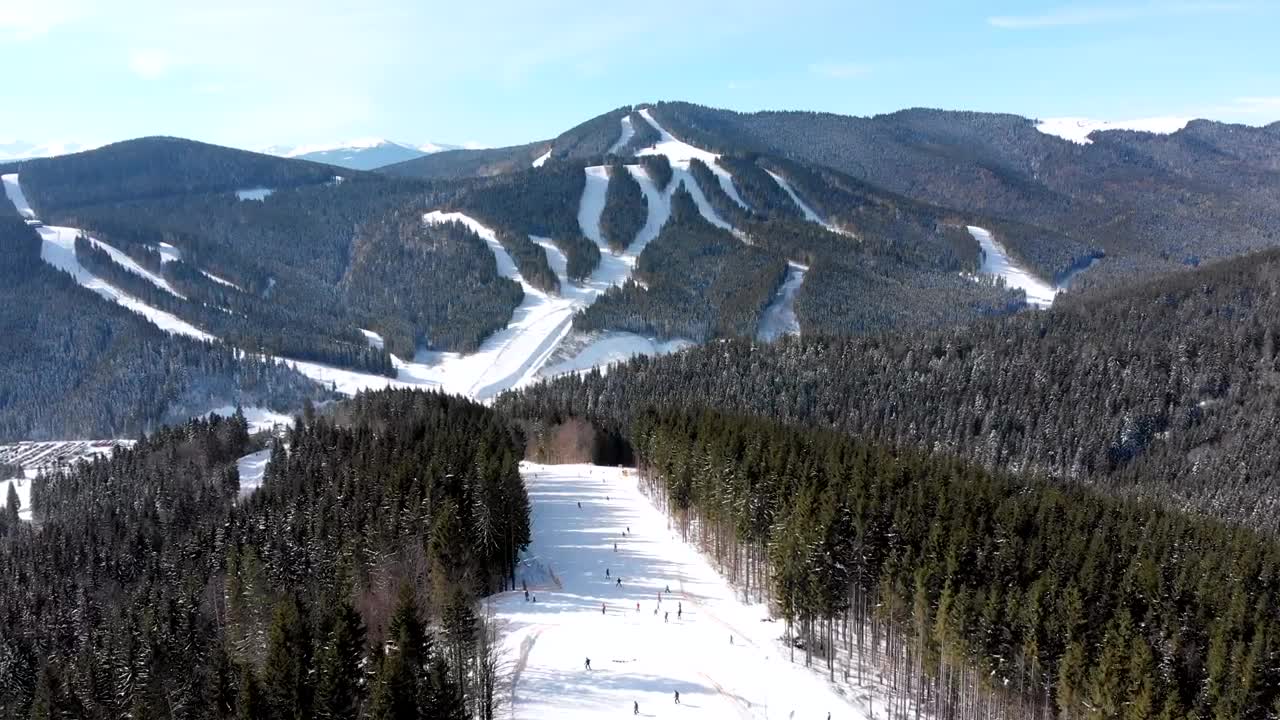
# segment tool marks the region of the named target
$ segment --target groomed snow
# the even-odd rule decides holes
[[[982,264],[980,270],[982,274],[1003,278],[1006,287],[1022,289],[1025,293],[1027,304],[1040,308],[1046,308],[1051,305],[1059,291],[1013,261],[1003,246],[995,240],[988,230],[975,226],[967,226],[968,231],[982,248]]]
[[[621,118],[620,123],[621,128],[619,137],[608,150],[606,154],[615,155],[622,151],[634,136],[635,132],[633,124],[629,114]]]
[[[3,184],[6,195],[15,207],[21,216],[27,219],[35,219],[36,215],[22,191],[19,182],[19,174],[6,174],[0,177],[0,180]]]
[[[568,720],[631,716],[634,702],[644,718],[783,718],[862,720],[872,716],[862,698],[878,695],[875,687],[848,689],[859,698],[854,705],[825,680],[821,670],[790,662],[782,641],[784,623],[771,621],[764,606],[743,604],[708,562],[671,529],[666,518],[647,502],[632,470],[576,465],[520,464],[531,502],[533,541],[517,572],[537,602],[527,601],[519,590],[490,598],[490,608],[502,633],[501,644],[510,682],[511,716],[527,720]],[[674,703],[673,692],[680,692],[680,705]],[[882,718],[883,704],[874,703]]]
[[[248,496],[262,485],[266,467],[270,459],[271,449],[267,448],[247,455],[239,459],[237,463],[237,468],[239,475],[239,495],[243,497]]]
[[[118,289],[87,271],[76,259],[74,249],[74,239],[81,232],[73,228],[44,226],[37,229],[42,240],[41,256],[44,261],[57,269],[70,273],[78,284],[140,315],[167,332],[185,335],[201,340],[215,340],[213,336],[167,312],[153,307]],[[96,244],[111,252],[105,244],[94,240]]]
[[[385,345],[384,337],[373,331],[361,328],[360,331],[365,337],[371,347],[378,349],[383,349]]]
[[[170,243],[164,242],[160,242],[155,249],[160,254],[162,264],[165,264],[181,260],[182,256],[181,251]]]
[[[243,292],[242,288],[230,281],[204,270],[198,271],[207,278],[217,283],[234,289]]]
[[[660,138],[654,145],[637,151],[636,156],[655,154],[666,155],[677,175],[672,182],[679,178],[679,170],[685,171],[685,175],[690,178],[689,189],[692,194],[696,185],[688,171],[690,160],[697,159],[705,163],[717,178],[723,191],[741,207],[750,209],[740,196],[729,172],[718,164],[719,155],[699,148],[679,140],[654,120],[649,109],[645,108],[639,111],[640,116],[659,133]],[[728,225],[721,220],[715,224]],[[698,190],[694,199],[702,194]]]
[[[550,159],[552,150],[549,147],[547,151],[532,161],[532,167],[536,168],[541,167]]]
[[[572,372],[583,372],[596,368],[604,370],[615,364],[643,355],[658,356],[673,353],[694,346],[693,342],[683,339],[663,341],[629,332],[610,331],[594,335],[586,344],[569,359],[543,368],[541,375],[548,378]]]
[[[789,262],[786,278],[779,287],[774,299],[762,314],[757,333],[757,339],[764,342],[771,342],[785,335],[799,335],[801,329],[794,308],[795,298],[802,284],[808,267],[794,262]]]
[[[1171,134],[1184,128],[1191,118],[1167,117],[1159,117],[1138,119],[1123,121],[1104,121],[1073,117],[1041,119],[1035,126],[1037,130],[1045,134],[1056,136],[1078,144],[1090,144],[1089,134],[1095,131],[1122,130],[1130,130],[1161,134]]]
[[[292,426],[294,419],[289,415],[276,412],[269,409],[255,406],[241,407],[248,424],[250,433],[255,434],[259,432],[273,432],[279,428]],[[235,406],[223,406],[212,410],[205,415],[218,415],[229,418],[235,414]]]
[[[245,200],[262,201],[274,192],[274,189],[260,187],[236,190],[236,195],[239,200]]]

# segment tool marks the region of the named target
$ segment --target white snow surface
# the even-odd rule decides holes
[[[799,208],[806,220],[831,228],[814,210],[797,195],[786,179],[779,174],[772,171],[765,170],[777,183],[782,190],[788,195],[795,205]]]
[[[162,264],[166,264],[172,262],[181,260],[182,256],[181,251],[170,243],[164,242],[160,242],[155,249],[160,254]]]
[[[271,432],[279,428],[292,426],[294,419],[289,415],[276,412],[269,409],[256,406],[241,407],[248,424],[250,433],[255,434],[259,432]],[[218,415],[229,418],[235,414],[235,406],[223,406],[212,410],[205,415]]]
[[[794,262],[789,262],[786,277],[779,287],[774,299],[761,315],[756,339],[765,342],[771,342],[785,335],[800,335],[800,327],[794,308],[795,298],[802,284],[808,267]]]
[[[679,539],[665,518],[641,493],[633,470],[582,465],[541,465],[520,464],[532,506],[533,540],[517,571],[537,601],[527,603],[521,590],[495,596],[488,601],[502,635],[501,645],[507,666],[512,717],[528,720],[570,720],[631,715],[633,701],[648,718],[790,718],[848,720],[870,718],[867,709],[846,699],[815,669],[791,662],[782,642],[783,622],[771,622],[765,606],[744,604],[704,557]],[[859,698],[876,688],[858,688]],[[680,692],[680,705],[674,704],[673,692]]]
[[[239,475],[239,495],[243,497],[251,494],[262,485],[266,467],[270,459],[271,449],[267,448],[244,456],[237,461],[237,467]]]
[[[599,334],[569,359],[554,365],[549,365],[542,370],[542,377],[551,377],[572,372],[583,372],[596,368],[604,370],[613,365],[641,355],[658,356],[673,353],[694,346],[693,342],[684,339],[662,340],[624,331],[610,331]]]
[[[75,257],[74,239],[81,232],[73,228],[50,226],[44,226],[37,229],[42,240],[41,256],[44,261],[57,269],[70,273],[78,284],[140,315],[167,332],[191,336],[200,340],[214,340],[213,336],[167,312],[151,306],[133,296],[118,289],[86,270]],[[113,259],[124,255],[106,244],[91,238],[93,242],[111,254]]]
[[[1078,144],[1090,144],[1089,134],[1095,131],[1120,130],[1130,130],[1161,134],[1171,134],[1184,128],[1192,118],[1176,117],[1157,117],[1118,121],[1106,121],[1075,117],[1061,117],[1040,120],[1035,126],[1038,131],[1059,137]]]
[[[708,204],[696,182],[688,171],[690,160],[697,159],[705,163],[717,178],[721,187],[727,195],[743,208],[750,209],[740,196],[729,172],[718,164],[719,155],[699,148],[679,140],[655,121],[648,108],[639,110],[641,117],[659,133],[660,138],[654,145],[637,151],[636,156],[655,154],[666,155],[673,168],[673,185],[678,181],[687,180],[686,185],[698,205],[700,211],[708,220],[721,227],[731,229],[730,225],[715,214]]]
[[[221,277],[204,270],[199,270],[200,273],[209,279],[217,283],[237,290],[243,292],[243,289],[234,283]]]
[[[967,226],[968,231],[982,248],[982,264],[980,270],[982,274],[1003,278],[1007,287],[1021,289],[1025,292],[1027,304],[1039,308],[1046,308],[1051,305],[1060,290],[1051,286],[1026,269],[1015,263],[1009,256],[1007,251],[992,235],[988,230],[975,226]]]
[[[629,114],[621,118],[620,123],[621,130],[618,140],[608,149],[606,154],[618,154],[631,140],[634,136],[635,132],[633,124]]]
[[[15,173],[0,176],[0,180],[3,184],[6,195],[15,207],[21,216],[27,219],[35,219],[36,215],[22,191],[19,182],[19,175]]]
[[[239,200],[245,200],[262,201],[274,192],[274,189],[261,187],[237,190],[236,195]]]
[[[385,340],[380,334],[370,330],[360,328],[359,331],[364,335],[370,346],[379,349],[385,348]]]
[[[541,167],[550,159],[551,155],[552,149],[548,147],[548,150],[533,161],[531,166],[536,168]]]
[[[23,476],[4,480],[0,480],[0,509],[7,507],[7,502],[9,487],[13,485],[18,498],[19,520],[31,521],[31,512],[30,497],[32,482],[38,471],[34,470],[25,470]]]

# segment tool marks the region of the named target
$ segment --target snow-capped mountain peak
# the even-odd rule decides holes
[[[1042,133],[1056,136],[1078,144],[1090,144],[1089,135],[1095,131],[1120,130],[1130,130],[1161,134],[1171,134],[1184,128],[1191,119],[1182,117],[1156,117],[1116,121],[1097,120],[1078,117],[1061,117],[1038,120],[1035,126]]]
[[[368,170],[442,151],[456,149],[461,146],[433,143],[416,144],[377,137],[364,137],[341,142],[305,144],[295,146],[277,145],[264,148],[262,152],[283,157],[316,161],[359,170]]]

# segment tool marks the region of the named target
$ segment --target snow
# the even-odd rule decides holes
[[[38,472],[33,470],[25,472],[23,476],[0,481],[0,509],[6,508],[9,488],[12,485],[16,491],[18,498],[19,520],[31,521],[31,512],[30,497],[32,480]]]
[[[774,299],[762,314],[757,334],[759,341],[771,342],[785,335],[800,335],[800,325],[795,313],[794,306],[796,294],[801,286],[808,267],[794,262],[789,262],[786,278],[779,288]]]
[[[525,720],[594,718],[629,715],[636,701],[643,716],[654,718],[789,718],[849,720],[871,718],[869,710],[842,697],[841,690],[829,684],[819,670],[790,662],[782,641],[783,622],[770,622],[765,606],[743,604],[706,559],[672,532],[666,517],[647,503],[633,470],[576,465],[551,466],[521,463],[532,509],[533,541],[517,572],[538,602],[526,602],[521,590],[496,595],[488,603],[501,633],[501,650],[511,673],[511,715]],[[877,692],[877,687],[857,688],[858,697]],[[680,691],[680,706],[673,703],[673,691]],[[670,590],[658,605],[658,594],[669,586]],[[592,670],[583,668],[589,657]],[[621,588],[611,578],[621,577]]]
[[[78,284],[138,314],[167,332],[185,335],[201,340],[215,340],[213,336],[167,312],[151,306],[133,296],[118,289],[86,270],[75,257],[74,239],[81,232],[73,228],[50,226],[44,226],[37,229],[42,239],[41,258],[56,269],[70,273]],[[92,241],[110,252],[115,250],[98,241]]]
[[[1035,126],[1038,131],[1065,139],[1074,143],[1085,145],[1090,144],[1089,134],[1095,131],[1122,130],[1130,130],[1161,134],[1171,134],[1184,128],[1192,118],[1174,117],[1157,117],[1120,121],[1104,121],[1075,117],[1061,117],[1041,120]]]
[[[545,367],[540,374],[548,378],[572,372],[584,372],[594,368],[605,369],[613,365],[641,355],[658,356],[673,353],[694,346],[693,342],[683,339],[677,339],[664,341],[629,332],[611,331],[592,335],[583,347],[567,360]]]
[[[619,153],[624,149],[634,136],[634,127],[630,115],[622,117],[620,122],[621,132],[617,141],[608,149],[606,154],[611,155],[615,155]]]
[[[250,433],[255,434],[261,432],[271,432],[280,427],[288,427],[293,425],[294,419],[289,415],[273,411],[269,409],[255,406],[241,407],[248,424]],[[235,414],[235,406],[223,406],[210,411],[205,415],[218,415],[229,418]]]
[[[180,299],[186,298],[178,292],[163,278],[144,268],[126,254],[103,242],[91,237],[86,236],[92,245],[106,252],[114,262],[130,272],[147,280],[157,287]],[[74,234],[72,240],[74,250]],[[164,259],[162,253],[162,264]],[[66,230],[72,229],[62,228]]]
[[[160,254],[162,264],[165,264],[181,260],[182,256],[181,251],[170,243],[164,242],[160,242],[155,250]]]
[[[549,147],[547,151],[535,159],[532,163],[532,167],[537,168],[543,166],[551,156],[552,149]]]
[[[1006,287],[1021,289],[1025,292],[1027,304],[1040,308],[1047,308],[1052,304],[1059,290],[1053,287],[1013,261],[1003,246],[997,242],[988,230],[975,226],[967,226],[968,231],[982,248],[982,262],[980,273],[1004,279]]]
[[[608,168],[603,166],[590,166],[585,168],[586,183],[579,207],[578,218],[579,225],[584,235],[601,247],[602,253],[607,246],[600,228],[600,222],[605,206],[607,189],[609,181]]]
[[[653,119],[649,109],[640,109],[639,114],[659,133],[660,139],[652,146],[639,150],[636,155],[662,154],[667,156],[674,170],[683,170],[690,179],[689,185],[690,193],[694,192],[696,184],[687,173],[691,159],[697,159],[705,163],[717,178],[721,187],[727,195],[743,208],[750,209],[740,196],[728,171],[718,164],[719,155],[693,146],[677,139]],[[717,224],[727,226],[721,219]],[[699,190],[696,195],[702,195]]]
[[[237,190],[236,195],[239,200],[247,200],[262,201],[274,192],[274,189],[260,187],[252,188]]]
[[[365,337],[371,347],[378,349],[383,349],[385,345],[385,340],[381,335],[373,331],[361,328],[360,331]]]
[[[243,292],[243,289],[234,283],[221,277],[204,270],[199,270],[199,272],[207,278],[217,283],[234,289]]]
[[[19,175],[15,173],[0,176],[0,182],[3,182],[5,193],[9,199],[13,204],[21,216],[27,219],[34,219],[37,217],[22,191],[19,182]]]
[[[265,471],[271,455],[271,449],[269,448],[246,455],[237,461],[237,467],[240,482],[239,493],[241,497],[248,496],[262,485]]]

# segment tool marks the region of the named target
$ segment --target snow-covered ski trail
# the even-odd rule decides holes
[[[624,149],[634,136],[635,132],[633,124],[629,114],[621,118],[620,123],[621,128],[619,137],[607,151],[606,154],[611,155],[615,155]]]
[[[13,204],[20,215],[26,219],[35,219],[36,215],[24,195],[19,182],[19,175],[15,173],[0,176],[0,182],[3,183],[5,194]]]
[[[1003,279],[1007,287],[1021,289],[1025,292],[1027,304],[1038,308],[1046,308],[1051,306],[1060,290],[1046,283],[1027,269],[1016,263],[1001,244],[995,240],[991,232],[978,226],[966,226],[969,233],[980,245],[982,252],[981,274],[994,276]]]
[[[541,167],[551,158],[552,149],[549,147],[547,151],[533,160],[531,166],[535,168]]]
[[[795,313],[794,305],[796,296],[802,284],[808,267],[794,262],[789,262],[786,277],[779,287],[774,299],[761,315],[756,339],[765,342],[771,342],[785,335],[800,335],[800,325]]]
[[[526,556],[537,560],[521,566],[516,583],[528,582],[529,601],[520,589],[490,598],[490,607],[503,633],[502,644],[511,684],[511,717],[523,720],[595,718],[629,714],[636,701],[642,716],[656,718],[789,718],[865,719],[870,715],[827,683],[820,670],[791,663],[781,641],[783,623],[769,622],[764,606],[743,604],[703,556],[684,542],[641,492],[633,470],[577,465],[521,464],[532,507],[533,542]],[[560,588],[546,578],[559,578]]]

